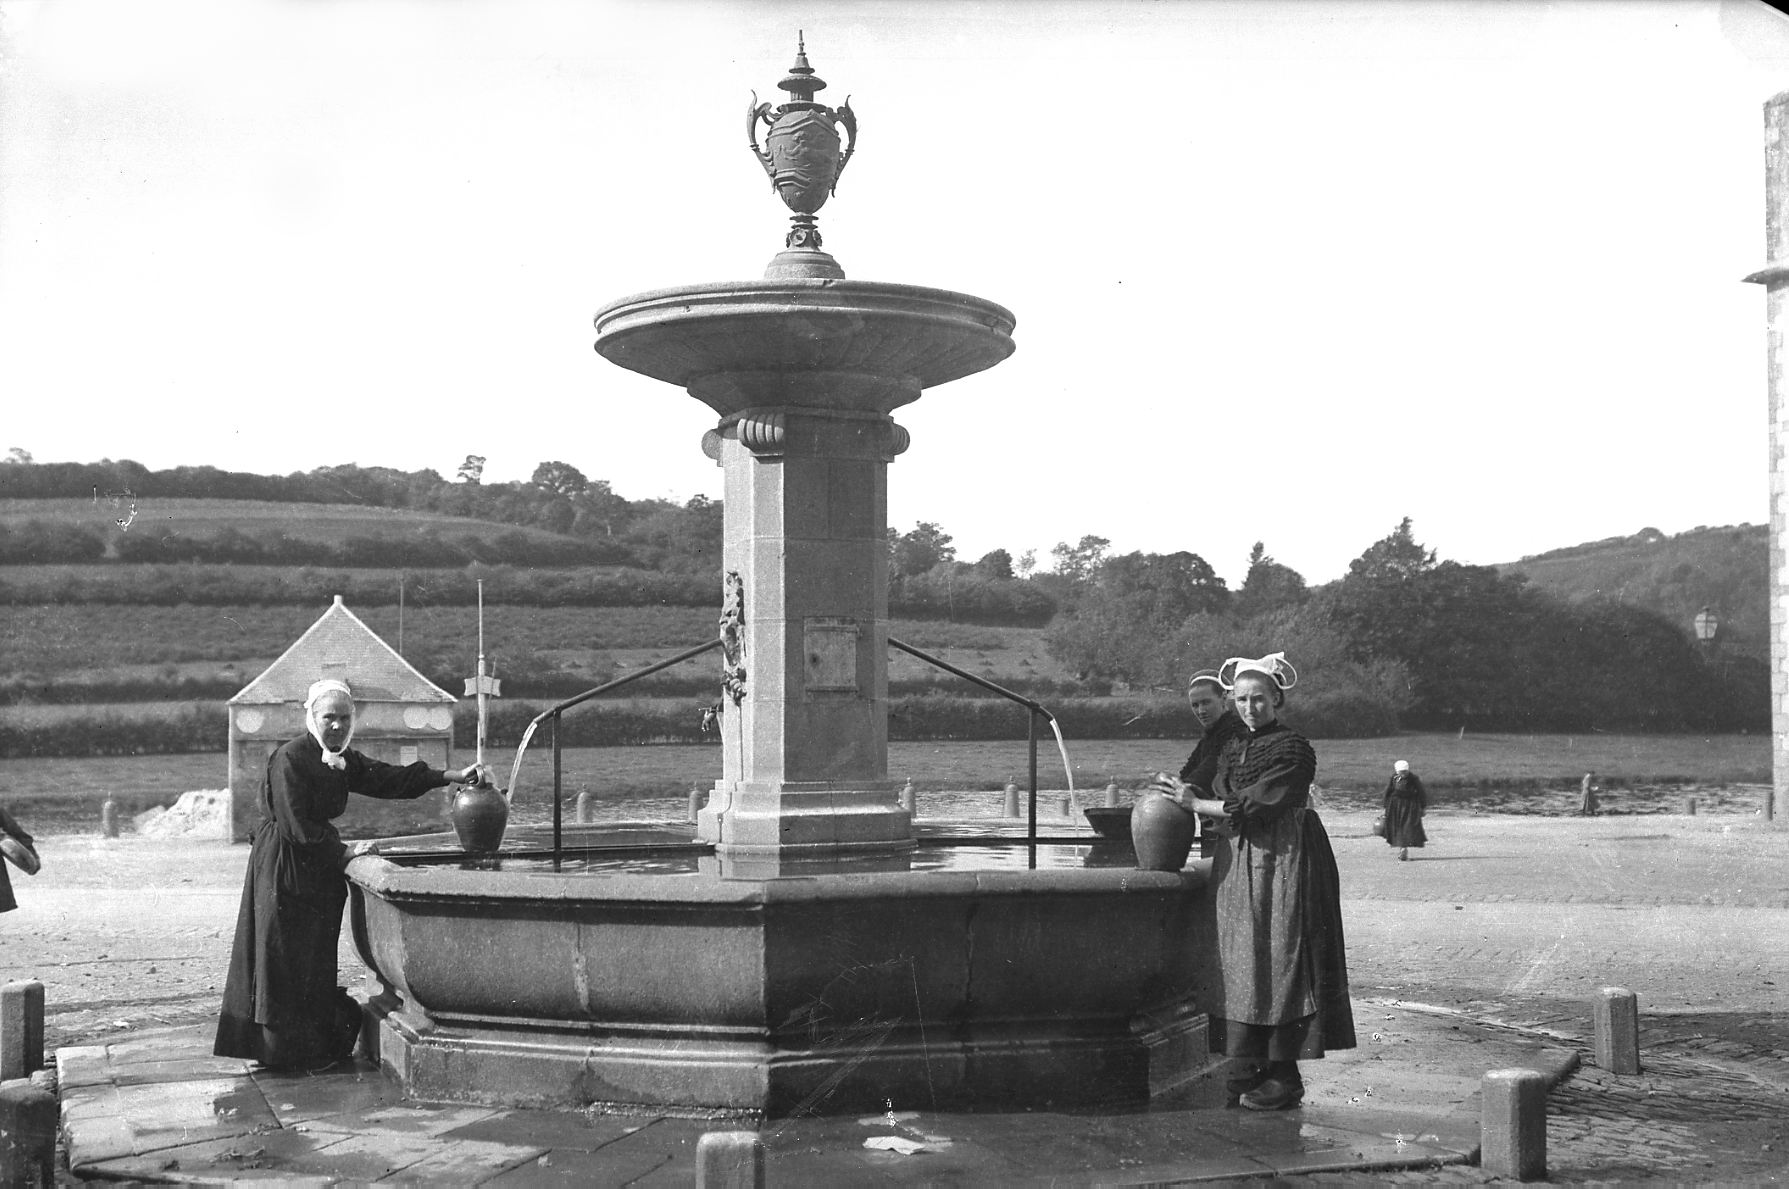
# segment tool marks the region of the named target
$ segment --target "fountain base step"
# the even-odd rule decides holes
[[[606,1038],[572,1032],[438,1023],[404,1010],[400,1001],[386,995],[368,1002],[370,1032],[382,1066],[417,1100],[515,1107],[576,1107],[610,1112],[756,1120],[813,1114],[878,1113],[888,1109],[1061,1109],[1144,1105],[1153,1097],[1203,1087],[1217,1106],[1223,1093],[1214,1072],[1222,1060],[1208,1053],[1206,1016],[1181,1008],[1141,1016],[1125,1032],[1082,1035],[1070,1023],[965,1039],[937,1035],[948,1027],[926,1030],[866,1027],[849,1044],[803,1050],[706,1038]]]

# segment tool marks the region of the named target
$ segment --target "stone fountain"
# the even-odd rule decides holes
[[[380,1060],[417,1098],[437,1100],[775,1115],[885,1108],[1134,1102],[1188,1084],[1212,1065],[1197,1001],[1208,929],[1201,875],[1127,869],[910,870],[916,830],[887,775],[887,466],[910,442],[889,414],[931,388],[994,366],[1013,352],[1013,315],[991,301],[926,287],[850,280],[822,246],[816,218],[856,147],[855,114],[814,101],[823,86],[801,49],[783,87],[791,101],[748,108],[751,148],[794,217],[785,244],[760,279],[657,290],[618,300],[596,314],[596,349],[608,361],[684,388],[719,414],[702,447],[724,469],[725,540],[720,588],[722,773],[698,819],[690,869],[680,874],[538,870],[510,862],[441,865],[373,855],[353,863],[355,937],[368,964]]]

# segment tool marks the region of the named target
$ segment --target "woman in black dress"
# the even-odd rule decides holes
[[[1247,1064],[1227,1085],[1243,1107],[1256,1110],[1290,1110],[1302,1101],[1304,1089],[1297,1062],[1356,1044],[1346,970],[1337,868],[1327,835],[1308,799],[1317,764],[1310,743],[1278,719],[1285,691],[1296,683],[1297,673],[1279,652],[1257,660],[1233,657],[1218,672],[1231,689],[1245,732],[1227,743],[1218,762],[1211,798],[1194,798],[1193,810],[1226,821],[1229,836],[1214,856],[1211,885],[1216,906],[1220,978],[1210,1013],[1212,1049]]]
[[[1189,795],[1210,798],[1212,784],[1224,746],[1230,739],[1247,731],[1229,702],[1227,689],[1219,682],[1218,670],[1200,669],[1189,678],[1188,697],[1191,710],[1202,731],[1201,737],[1180,772],[1177,780],[1169,778],[1162,782],[1163,790],[1183,800]]]
[[[358,1005],[337,983],[337,946],[347,889],[343,871],[349,859],[366,851],[366,843],[344,844],[331,820],[345,812],[349,792],[385,799],[413,799],[445,784],[470,782],[478,777],[476,766],[446,773],[419,762],[402,767],[377,761],[347,747],[353,732],[354,707],[350,690],[340,681],[325,679],[311,686],[306,701],[307,733],[280,746],[269,759],[261,794],[262,820],[254,831],[214,1051],[216,1055],[254,1059],[272,1068],[324,1067],[351,1055],[362,1022]]]
[[[1422,848],[1427,843],[1423,820],[1427,804],[1426,792],[1419,777],[1411,770],[1407,761],[1399,760],[1394,763],[1393,774],[1385,791],[1383,804],[1384,836],[1389,845],[1398,849],[1398,860],[1408,860],[1407,848]]]

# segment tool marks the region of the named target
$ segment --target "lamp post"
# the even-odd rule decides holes
[[[1705,605],[1698,611],[1693,620],[1694,633],[1703,651],[1705,658],[1714,668],[1716,684],[1722,698],[1727,695],[1726,671],[1717,642],[1721,621],[1717,612]],[[1766,821],[1773,818],[1774,794],[1766,794],[1762,813]]]

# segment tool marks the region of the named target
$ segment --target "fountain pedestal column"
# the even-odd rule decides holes
[[[793,249],[778,256],[764,279],[653,291],[614,303],[597,314],[597,351],[613,363],[682,387],[721,416],[703,447],[725,470],[722,625],[729,653],[719,722],[725,748],[723,775],[698,819],[699,836],[728,858],[771,864],[910,847],[912,823],[887,775],[887,464],[907,446],[908,435],[889,415],[924,390],[989,368],[1012,353],[1013,316],[993,302],[945,290],[843,279],[830,255]]]
[[[725,470],[723,568],[729,608],[739,607],[736,683],[730,683],[722,704],[723,773],[698,820],[698,834],[724,854],[800,858],[805,852],[911,848],[911,822],[887,776],[887,617],[886,466],[906,444],[906,432],[879,411],[765,405],[729,416],[703,443]]]

